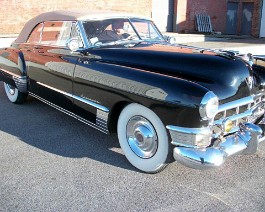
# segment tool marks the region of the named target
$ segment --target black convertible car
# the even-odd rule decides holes
[[[263,58],[254,57],[250,55],[242,57],[232,52],[215,51],[168,43],[150,19],[112,12],[55,11],[42,14],[34,18],[27,23],[18,37],[9,48],[0,49],[0,79],[4,84],[6,95],[11,102],[19,104],[24,102],[28,94],[69,115],[105,133],[117,133],[122,150],[131,164],[144,172],[158,172],[174,158],[179,162],[192,168],[205,169],[220,166],[230,155],[256,153],[259,142],[263,141],[264,110],[265,63]]]

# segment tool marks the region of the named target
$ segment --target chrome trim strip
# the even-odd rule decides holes
[[[93,102],[88,100],[72,94],[65,92],[53,87],[47,85],[40,82],[37,82],[37,84],[38,84],[45,87],[55,91],[64,95],[70,97],[74,99],[82,102],[96,108],[105,112],[109,113],[109,109],[105,107]]]
[[[209,145],[210,143],[211,131],[209,127],[195,128],[190,128],[180,127],[169,125],[166,126],[166,127],[169,131],[171,138],[171,144],[177,146],[182,146],[195,148],[199,148],[203,147],[201,143],[197,143],[199,142],[203,139],[205,143],[203,145],[205,147]],[[197,139],[198,136],[201,139]]]
[[[180,132],[187,134],[195,135],[200,134],[207,134],[209,133],[209,129],[208,127],[200,128],[188,128],[175,126],[171,125],[167,125],[166,128],[171,131],[175,131]]]
[[[77,115],[69,111],[54,104],[42,98],[37,95],[33,94],[34,93],[29,92],[29,96],[30,95],[35,98],[39,100],[56,109],[76,119],[96,129],[106,134],[109,134],[109,132],[107,128],[107,126],[103,127],[97,125]]]
[[[77,30],[79,31],[81,39],[82,39],[84,46],[85,49],[89,48],[91,46],[90,42],[89,42],[87,37],[86,34],[85,30],[83,26],[83,22],[81,21],[77,21],[76,27],[77,25]]]
[[[14,73],[1,68],[0,70],[10,75],[18,78],[22,76],[20,75],[18,75]]]
[[[107,122],[105,120],[99,119],[97,116],[96,122],[98,125],[107,126]]]
[[[17,77],[13,76],[13,79],[16,85],[17,89],[21,92],[26,93],[28,90],[28,77],[26,76]]]
[[[107,128],[108,124],[107,125],[108,121],[108,117],[109,113],[99,110],[97,110],[96,123],[96,124],[101,126]]]
[[[4,69],[0,69],[0,70],[2,73],[10,75],[14,81],[14,82],[16,86],[19,91],[24,93],[27,92],[28,78],[28,77],[24,75],[25,76],[18,75],[12,72],[8,71]]]
[[[43,22],[39,24],[42,24],[41,29],[40,38],[38,43],[36,44],[40,44],[42,39],[44,26],[44,22]],[[27,40],[28,40],[28,39],[27,38]]]
[[[243,105],[248,105],[246,104],[254,103],[254,98],[259,96],[260,95],[253,96],[255,95],[253,95],[240,99],[230,102],[220,105],[219,106],[218,111],[217,113],[227,110],[233,109],[234,108],[239,107]]]

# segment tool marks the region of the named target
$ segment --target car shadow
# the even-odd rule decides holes
[[[47,152],[64,157],[77,158],[82,158],[86,157],[103,163],[129,170],[140,172],[131,165],[121,151],[116,134],[106,135],[55,109],[29,96],[27,100],[23,105],[12,104],[7,98],[1,82],[0,83],[0,116],[1,114],[0,130],[11,135],[19,138],[22,142]]]

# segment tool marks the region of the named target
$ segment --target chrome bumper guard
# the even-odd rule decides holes
[[[203,170],[218,167],[224,163],[225,159],[233,155],[240,154],[252,154],[256,153],[258,147],[258,143],[265,140],[262,136],[262,129],[257,125],[249,123],[245,123],[240,125],[239,131],[231,135],[224,137],[222,141],[212,147],[201,148],[191,147],[183,147],[179,146],[175,147],[173,155],[176,161],[182,164],[191,168]]]

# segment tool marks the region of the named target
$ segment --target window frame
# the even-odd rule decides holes
[[[69,36],[68,40],[69,39],[71,39],[73,34],[73,30],[75,27],[77,34],[78,32],[78,37],[79,35],[84,46],[84,41],[81,33],[80,32],[78,21],[74,21],[74,20],[72,21],[46,21],[38,23],[33,29],[27,39],[26,43],[29,44],[33,45],[48,46],[57,47],[66,48],[68,49],[67,45],[63,45],[49,44],[43,44],[42,42],[44,29],[45,27],[45,23],[60,22],[64,23],[65,22],[71,22],[71,28]],[[29,39],[33,32],[41,23],[42,27],[41,25],[41,31],[39,37],[39,41],[37,42],[28,42]]]
[[[42,38],[42,34],[44,26],[44,23],[42,22],[40,23],[38,23],[32,30],[27,39],[26,43],[31,44],[40,44],[40,42]],[[39,41],[37,42],[29,42],[29,40],[31,36],[35,30],[39,25],[43,25],[41,27],[41,31],[39,37]]]

